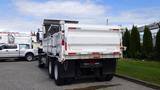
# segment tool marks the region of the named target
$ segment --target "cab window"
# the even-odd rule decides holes
[[[49,31],[49,34],[52,35],[55,33],[59,32],[60,30],[60,26],[58,25],[52,25]]]
[[[0,45],[0,50],[7,49],[7,46],[5,45]]]
[[[0,46],[0,50],[4,49],[2,48],[4,47]]]
[[[20,44],[19,47],[21,49],[30,49],[29,44]]]
[[[3,49],[17,49],[17,45],[7,45],[3,47],[5,48]]]

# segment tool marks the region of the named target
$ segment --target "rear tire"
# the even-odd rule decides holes
[[[111,81],[114,75],[112,74],[108,74],[107,76],[106,74],[105,80],[107,81]]]
[[[29,62],[34,60],[34,55],[31,53],[30,53],[26,55],[25,58],[28,62],[29,60]]]
[[[48,68],[49,77],[52,79],[54,78],[54,62],[53,61],[49,61]]]
[[[60,63],[57,61],[55,61],[54,70],[54,79],[56,84],[59,85],[63,85],[64,83],[64,78],[63,80],[60,76]]]

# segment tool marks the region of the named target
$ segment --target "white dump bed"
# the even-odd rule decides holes
[[[65,56],[68,59],[80,59],[97,58],[119,58],[121,53],[121,48],[120,50],[121,44],[121,37],[120,27],[116,26],[109,26],[91,25],[87,25],[69,24],[65,24],[65,40],[67,47],[66,45]]]

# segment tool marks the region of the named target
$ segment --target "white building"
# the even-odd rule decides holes
[[[30,44],[32,41],[31,35],[30,34],[15,32],[0,32],[0,43],[5,43],[12,44],[16,44],[23,43]]]

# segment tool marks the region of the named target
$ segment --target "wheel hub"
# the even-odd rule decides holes
[[[55,65],[54,70],[54,75],[56,81],[58,78],[58,69],[57,65]]]
[[[33,60],[32,59],[32,56],[28,56],[27,59],[29,61]]]
[[[49,74],[51,75],[52,70],[52,66],[50,61],[49,63]]]

